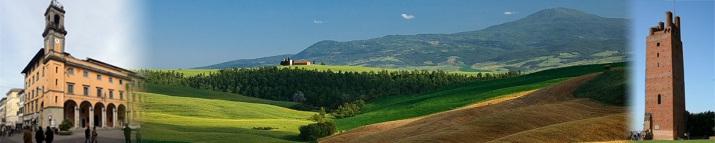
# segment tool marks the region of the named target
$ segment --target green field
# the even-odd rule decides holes
[[[175,96],[186,97],[190,97],[210,99],[217,99],[222,100],[243,102],[254,103],[267,104],[279,106],[288,108],[298,103],[293,102],[277,101],[258,98],[250,97],[245,96],[237,94],[223,92],[207,90],[201,90],[188,87],[182,87],[169,85],[144,84],[146,85],[142,87],[144,92],[154,93]]]
[[[475,82],[456,85],[441,88],[435,91],[414,95],[405,95],[384,97],[366,102],[361,112],[362,114],[353,117],[335,120],[339,130],[347,130],[366,125],[382,122],[417,117],[449,110],[470,104],[486,100],[497,96],[532,90],[548,86],[570,78],[591,73],[602,72],[605,64],[599,64],[597,65],[590,65],[567,67],[542,71],[522,76],[510,78]],[[613,67],[624,67],[626,63],[609,64]]]
[[[298,128],[302,125],[306,125],[314,122],[306,119],[310,116],[317,113],[313,112],[298,111],[278,106],[266,104],[259,104],[265,101],[244,97],[228,99],[222,98],[216,99],[194,98],[209,95],[205,98],[240,96],[236,94],[215,92],[198,90],[199,89],[184,88],[171,95],[143,92],[137,92],[146,99],[141,104],[144,114],[141,120],[145,139],[153,141],[211,142],[291,142],[300,141]],[[165,90],[164,93],[182,87],[155,86],[149,91],[153,92]],[[267,130],[261,130],[251,129],[254,127],[271,127],[277,129]],[[284,104],[278,102],[272,104]],[[248,102],[238,102],[243,100]]]

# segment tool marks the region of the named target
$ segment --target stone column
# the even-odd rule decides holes
[[[75,112],[73,113],[75,114],[74,119],[75,123],[74,121],[75,126],[73,127],[76,129],[80,126],[79,121],[80,123],[79,111],[79,107],[74,107]]]
[[[88,119],[89,117],[89,121],[88,128],[89,126],[91,130],[93,128],[91,128],[94,124],[94,118],[93,120],[94,113],[93,109],[95,108],[90,108],[89,111],[89,115]]]
[[[102,128],[106,127],[106,108],[104,107],[102,107],[101,118],[101,126]]]
[[[113,127],[117,127],[117,122],[118,124],[117,117],[117,110],[115,107],[113,110]]]

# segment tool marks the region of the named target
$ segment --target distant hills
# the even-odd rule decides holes
[[[253,59],[236,60],[198,68],[205,68],[214,69],[218,68],[249,67],[277,65],[281,59],[288,57],[292,59],[322,62],[332,65],[353,65],[397,69],[439,70],[456,71],[488,71],[495,72],[518,71],[535,71],[559,67],[586,64],[620,62],[625,60],[627,52],[626,48],[627,20],[618,18],[606,18],[572,9],[564,8],[552,8],[539,11],[521,19],[493,26],[480,30],[449,34],[392,35],[372,39],[348,41],[343,42],[328,40],[317,42],[306,49],[294,55],[282,55]]]

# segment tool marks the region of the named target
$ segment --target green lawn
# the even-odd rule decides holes
[[[176,96],[143,92],[137,92],[146,99],[141,105],[145,113],[141,119],[144,136],[145,139],[155,141],[175,141],[198,142],[291,142],[300,141],[298,128],[302,125],[306,125],[315,122],[307,120],[308,117],[317,113],[313,112],[298,111],[273,105],[212,99]],[[269,130],[261,130],[251,129],[254,127],[272,127],[277,129]],[[184,94],[195,94],[190,92]]]
[[[522,76],[510,78],[473,82],[445,87],[434,91],[415,95],[410,95],[390,96],[368,101],[361,110],[362,114],[354,117],[335,120],[339,130],[347,130],[366,125],[382,122],[417,117],[449,110],[502,95],[532,90],[548,86],[570,78],[596,72],[602,72],[605,64],[599,64],[595,65],[586,65],[561,68],[542,71]],[[612,63],[611,67],[624,67],[626,63]]]

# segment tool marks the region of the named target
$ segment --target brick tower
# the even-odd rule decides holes
[[[660,140],[673,140],[683,135],[686,130],[685,123],[685,116],[684,79],[682,43],[680,32],[680,17],[675,16],[675,22],[673,22],[672,13],[668,11],[666,14],[666,19],[665,23],[659,22],[658,26],[649,28],[649,35],[645,38],[647,39],[646,48],[645,99],[645,110],[646,116],[644,128],[653,130],[653,139]]]

